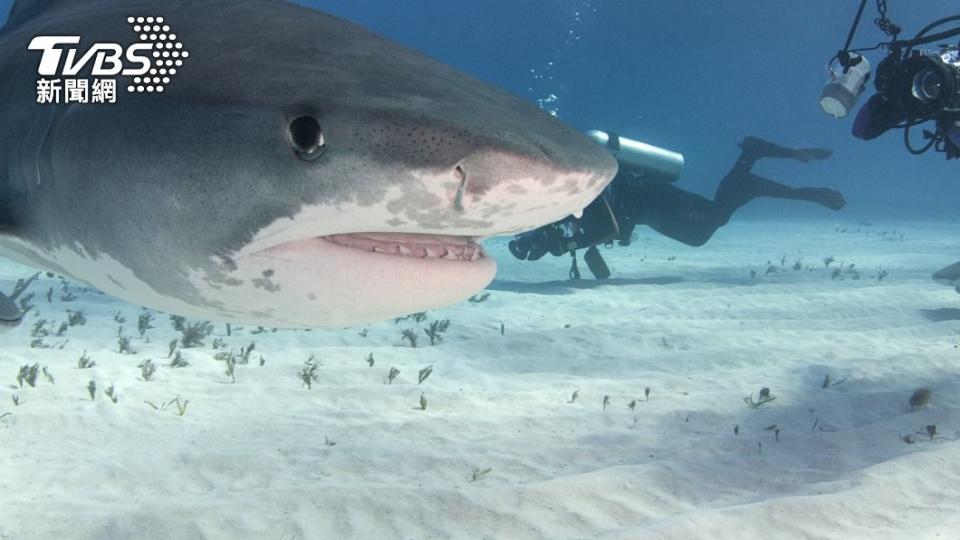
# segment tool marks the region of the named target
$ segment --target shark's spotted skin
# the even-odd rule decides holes
[[[602,148],[532,105],[347,22],[312,10],[276,1],[17,0],[8,25],[0,33],[0,193],[4,231],[0,246],[6,256],[77,278],[130,302],[194,317],[277,326],[340,326],[364,323],[458,302],[487,285],[496,266],[477,246],[481,238],[533,228],[580,210],[595,198],[616,172],[616,163]],[[127,79],[119,76],[117,104],[56,106],[36,103],[38,55],[26,46],[37,35],[82,35],[81,54],[92,42],[134,43],[127,17],[143,14],[162,15],[191,55],[162,94],[126,94]],[[290,127],[303,117],[302,127],[320,125],[323,147],[303,160]]]

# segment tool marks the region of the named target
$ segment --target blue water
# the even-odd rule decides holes
[[[905,152],[899,131],[867,143],[850,136],[851,119],[836,121],[821,113],[816,102],[825,79],[825,63],[842,45],[859,1],[815,0],[804,2],[729,0],[718,2],[669,2],[658,0],[498,0],[437,2],[426,0],[314,0],[297,2],[349,19],[532,101],[554,94],[560,117],[579,128],[611,130],[685,153],[688,168],[680,186],[709,196],[737,153],[735,143],[750,133],[788,144],[830,147],[837,152],[829,162],[799,167],[795,164],[766,164],[758,171],[786,182],[829,185],[842,190],[848,198],[847,216],[951,217],[957,214],[960,189],[956,162],[950,163],[934,152],[917,158]],[[932,0],[921,3],[890,0],[889,16],[903,27],[906,38],[936,18],[956,13],[958,5],[951,0]],[[764,202],[745,209],[744,215],[825,216],[827,211],[805,204]],[[872,22],[876,12],[871,0],[855,44],[869,47],[885,38]],[[0,23],[12,2],[0,0]],[[875,66],[882,55],[871,57]]]

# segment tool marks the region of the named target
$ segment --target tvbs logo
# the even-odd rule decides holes
[[[162,93],[190,55],[162,17],[129,17],[127,21],[139,38],[138,42],[125,47],[117,43],[95,43],[81,52],[81,36],[70,35],[35,36],[28,46],[28,50],[41,52],[38,68],[37,103],[115,103],[117,98],[117,77],[132,78],[126,88],[128,93]],[[81,73],[89,75],[81,77]]]

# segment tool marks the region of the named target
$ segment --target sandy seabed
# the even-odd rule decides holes
[[[425,321],[384,322],[364,329],[296,331],[217,326],[202,346],[180,351],[189,367],[169,368],[168,344],[180,335],[162,313],[142,340],[136,328],[140,309],[72,283],[73,301],[63,302],[60,281],[42,276],[32,287],[34,308],[22,326],[0,336],[0,414],[11,413],[0,420],[0,539],[147,539],[694,538],[959,538],[960,532],[960,375],[960,294],[929,279],[932,272],[959,259],[955,223],[862,224],[827,221],[755,221],[730,224],[703,248],[689,248],[640,229],[633,246],[603,251],[615,275],[608,283],[566,281],[569,258],[513,261],[500,238],[488,243],[501,268],[487,300],[429,312]],[[51,350],[30,347],[38,320],[54,335],[71,310],[84,310],[87,322],[42,340]],[[236,366],[234,384],[215,354],[253,343],[249,364]],[[17,387],[20,365],[37,363],[55,378]],[[0,284],[6,290],[33,270],[1,261]],[[422,329],[445,318],[451,322],[442,342],[432,347]],[[311,355],[321,365],[309,390],[297,375]],[[765,386],[776,399],[753,410],[743,400]],[[907,400],[919,386],[932,390],[929,405],[912,410]],[[116,336],[121,325],[136,353],[120,355]],[[138,364],[149,358],[159,367],[151,380],[143,381]],[[419,348],[411,348],[400,334],[410,328],[420,334]],[[78,370],[78,359],[85,350],[96,366]],[[119,399],[115,404],[102,391],[113,384]],[[434,370],[421,385],[417,375],[428,365]],[[400,371],[391,385],[385,383],[392,366]],[[188,402],[183,416],[170,400]],[[98,387],[92,401],[87,386],[92,379]],[[826,375],[839,385],[822,388]]]

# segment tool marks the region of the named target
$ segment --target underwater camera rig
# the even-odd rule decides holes
[[[904,145],[911,154],[922,154],[931,149],[945,154],[946,159],[960,158],[960,42],[943,42],[960,36],[960,14],[932,21],[909,40],[898,40],[901,29],[887,17],[886,0],[876,0],[879,15],[874,22],[891,40],[871,47],[854,49],[850,48],[868,0],[861,1],[844,46],[828,63],[830,79],[821,92],[820,105],[823,111],[837,119],[849,115],[871,77],[871,64],[862,53],[883,48],[887,50],[887,56],[878,63],[874,83],[876,92],[860,110],[853,126],[853,135],[869,141],[892,129],[904,129]],[[933,122],[933,130],[924,130],[923,135],[927,142],[918,148],[911,145],[910,128],[925,122]],[[958,23],[956,27],[931,34],[934,29],[952,23]]]

